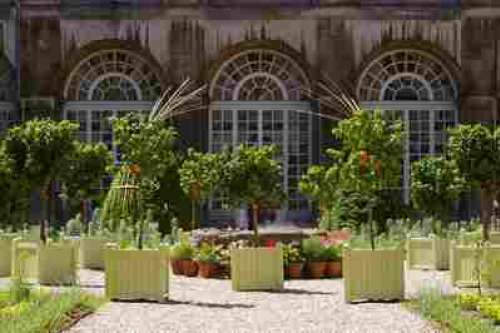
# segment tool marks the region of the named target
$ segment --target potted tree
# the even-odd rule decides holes
[[[302,249],[305,257],[307,261],[307,269],[310,277],[314,279],[319,279],[323,277],[325,272],[327,263],[325,253],[326,255],[326,249],[323,245],[319,237],[312,237],[302,241]]]
[[[259,230],[259,210],[268,205],[274,205],[282,200],[283,194],[281,187],[282,182],[281,167],[278,161],[273,159],[276,149],[271,146],[255,147],[239,146],[227,160],[222,177],[222,191],[235,208],[246,204],[252,209],[253,223],[253,248],[231,248],[231,274],[232,286],[234,290],[279,289],[283,287],[283,259],[282,250],[280,245],[273,248],[260,247]]]
[[[401,171],[400,159],[402,146],[401,134],[401,125],[400,121],[392,122],[386,121],[380,112],[367,112],[362,110],[351,101],[349,101],[351,117],[340,122],[332,133],[343,143],[339,149],[330,149],[328,152],[335,162],[332,167],[338,175],[339,185],[343,190],[355,192],[364,197],[366,204],[366,210],[368,218],[365,222],[370,238],[370,249],[363,249],[349,248],[344,251],[342,264],[344,279],[346,300],[350,302],[359,300],[390,299],[404,299],[404,260],[403,251],[400,247],[379,249],[375,247],[375,228],[373,224],[372,211],[377,204],[379,193],[386,188],[397,187],[399,183]]]
[[[295,246],[291,244],[286,244],[288,245],[283,245],[283,263],[285,272],[285,276],[291,279],[298,279],[302,278],[302,274],[304,266],[304,258],[301,252],[300,247]]]
[[[14,160],[14,169],[16,173],[24,173],[30,189],[38,191],[42,200],[42,207],[44,211],[44,218],[41,222],[40,233],[40,243],[36,242],[31,244],[21,241],[14,243],[14,261],[21,249],[25,248],[22,252],[29,252],[38,264],[37,272],[27,269],[38,276],[39,282],[43,284],[71,283],[76,280],[76,266],[74,262],[76,255],[75,245],[68,242],[47,242],[46,226],[53,219],[55,192],[55,183],[62,178],[64,171],[68,166],[76,146],[75,138],[78,125],[68,121],[38,120],[32,120],[10,129],[5,139],[5,151]],[[27,258],[26,263],[31,263],[33,260]]]
[[[90,200],[99,198],[103,193],[99,190],[100,184],[106,174],[110,170],[113,159],[112,155],[108,148],[103,143],[77,143],[75,149],[66,169],[63,172],[62,176],[64,196],[71,206],[79,206],[79,211],[78,215],[81,226],[80,237],[78,241],[79,245],[79,260],[82,268],[100,269],[104,269],[104,251],[105,245],[109,240],[100,232],[95,227],[91,228],[89,221],[90,217],[86,209],[86,202]]]
[[[105,207],[123,216],[126,211],[130,215],[127,220],[123,219],[120,226],[118,244],[114,243],[105,249],[105,278],[106,296],[111,299],[141,299],[161,301],[168,297],[169,281],[168,248],[156,245],[148,246],[144,242],[145,234],[144,230],[152,224],[152,213],[148,211],[147,217],[144,221],[143,204],[139,184],[138,173],[128,165],[124,165],[116,176],[107,195]]]
[[[498,197],[500,188],[498,180],[500,175],[500,147],[499,143],[500,129],[478,124],[473,125],[461,125],[451,130],[447,147],[449,156],[457,165],[460,172],[464,177],[469,187],[480,192],[481,209],[482,239],[478,237],[472,244],[458,244],[452,245],[450,265],[453,283],[459,285],[463,281],[469,282],[474,279],[472,269],[475,265],[477,253],[483,253],[488,267],[488,274],[490,278],[490,286],[498,286],[500,283],[496,277],[500,276],[500,250],[497,245],[490,245],[490,231],[492,218],[495,212],[494,201]]]
[[[413,267],[443,269],[449,269],[449,261],[450,241],[446,238],[446,234],[451,206],[465,187],[465,180],[461,175],[454,161],[447,160],[443,157],[427,157],[413,163],[412,167],[411,182],[411,195],[414,206],[422,211],[432,219],[433,238],[409,238],[407,241],[407,261],[410,268]]]
[[[218,252],[219,252],[217,248],[212,245],[207,243],[203,243],[200,247],[196,256],[196,260],[198,264],[199,268],[199,275],[204,278],[210,278],[216,275],[218,267],[219,267],[220,259]]]
[[[221,159],[219,154],[205,154],[189,149],[187,158],[183,162],[179,170],[180,180],[180,184],[185,194],[188,195],[191,200],[192,205],[191,216],[191,228],[193,231],[196,227],[196,209],[198,205],[209,198],[213,193],[220,179]]]

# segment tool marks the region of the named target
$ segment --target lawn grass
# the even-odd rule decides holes
[[[423,290],[417,299],[405,303],[409,309],[419,312],[424,318],[433,322],[444,332],[463,333],[490,333],[499,332],[494,325],[492,321],[481,317],[478,312],[468,311],[463,311],[455,296],[447,296],[443,295],[436,290]]]
[[[95,311],[100,306],[104,303],[104,299],[91,295],[83,293],[77,289],[62,293],[42,291],[32,291],[30,297],[18,303],[8,300],[9,291],[0,294],[0,333],[53,333],[60,332],[69,327],[84,316]]]

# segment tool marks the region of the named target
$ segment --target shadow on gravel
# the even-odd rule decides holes
[[[309,295],[332,295],[339,294],[336,292],[332,292],[312,291],[303,289],[289,288],[283,288],[285,289],[267,291],[265,291],[269,293],[286,294]]]
[[[226,304],[220,303],[195,302],[187,301],[166,300],[161,304],[170,305],[187,305],[200,307],[213,308],[229,309],[238,308],[254,308],[255,306],[251,304],[231,303]]]

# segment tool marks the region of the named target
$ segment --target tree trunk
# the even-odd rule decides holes
[[[252,204],[252,206],[253,220],[252,218],[254,233],[254,246],[257,247],[259,246],[259,240],[258,225],[259,205],[257,204]]]
[[[196,225],[196,202],[197,201],[193,200],[191,202],[191,230],[194,230]]]
[[[483,238],[485,241],[489,241],[489,232],[491,224],[491,219],[493,207],[494,192],[492,188],[487,185],[483,185],[485,186],[481,186],[480,192],[481,200],[481,223],[483,227]]]
[[[375,243],[374,238],[375,238],[374,234],[373,225],[373,216],[372,218],[373,212],[373,208],[370,207],[368,214],[369,223],[370,229],[370,236],[371,246],[372,252],[375,248]]]

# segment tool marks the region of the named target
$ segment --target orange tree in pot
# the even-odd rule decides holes
[[[305,257],[307,261],[307,267],[310,278],[318,279],[323,277],[325,272],[326,267],[325,252],[325,247],[322,243],[319,237],[312,237],[302,241],[302,249]]]

